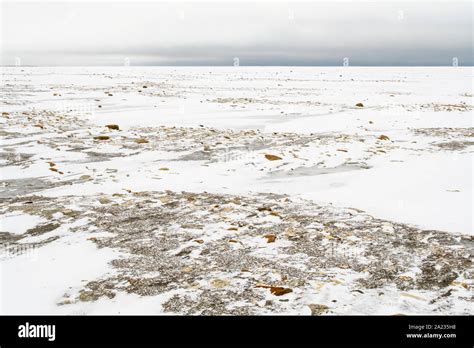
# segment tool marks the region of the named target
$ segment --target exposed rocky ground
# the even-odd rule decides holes
[[[100,248],[117,248],[125,255],[111,262],[116,272],[112,276],[91,281],[76,293],[67,294],[58,304],[67,305],[80,301],[93,301],[103,297],[112,299],[119,292],[148,296],[171,294],[163,306],[165,312],[188,314],[233,314],[288,313],[323,304],[312,302],[312,296],[327,285],[342,287],[354,297],[375,293],[383,297],[383,289],[390,288],[401,296],[409,296],[414,291],[428,291],[432,312],[442,312],[450,309],[453,303],[464,303],[466,314],[473,297],[467,290],[472,288],[474,241],[471,236],[458,236],[438,231],[421,230],[407,225],[377,219],[357,210],[323,207],[307,201],[293,200],[286,196],[267,194],[246,197],[205,193],[169,192],[127,192],[106,196],[49,198],[33,196],[4,200],[2,204],[8,211],[40,215],[49,221],[29,230],[20,237],[2,233],[2,240],[11,246],[33,236],[39,238],[35,245],[40,246],[64,237],[53,232],[61,225],[86,218],[87,223],[69,229],[69,233],[83,233]],[[347,304],[323,305],[324,313],[341,313]],[[331,300],[338,302],[336,291]]]

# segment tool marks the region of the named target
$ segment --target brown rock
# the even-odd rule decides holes
[[[277,160],[281,160],[282,158],[278,156],[269,154],[265,154],[265,158],[268,160],[273,161]]]
[[[107,129],[115,130],[119,130],[119,126],[115,124],[108,124],[110,125],[105,125],[105,127],[109,128]]]
[[[276,287],[272,286],[271,288],[270,286],[270,292],[276,296],[281,296],[292,292],[292,289],[288,288],[280,287]]]
[[[276,238],[276,236],[272,234],[267,234],[269,235],[265,235],[264,238],[267,238],[267,243],[271,243],[275,242]]]
[[[109,136],[103,135],[98,135],[100,136],[95,136],[94,139],[97,140],[103,141],[105,140],[109,140],[110,138]]]

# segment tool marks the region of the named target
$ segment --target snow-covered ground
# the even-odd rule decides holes
[[[37,68],[3,68],[0,169],[1,229],[1,312],[6,313],[95,313],[366,314],[425,313],[472,314],[473,190],[473,154],[474,148],[472,68],[346,68],[235,67],[223,68],[136,68]],[[229,259],[222,259],[221,253],[229,253]]]

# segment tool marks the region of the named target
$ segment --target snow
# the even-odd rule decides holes
[[[356,207],[382,218],[417,225],[427,229],[433,229],[474,234],[474,227],[472,217],[473,208],[472,201],[472,154],[461,154],[455,158],[450,154],[441,153],[421,157],[405,158],[403,162],[389,162],[365,171],[351,171],[322,175],[315,177],[301,177],[292,179],[286,182],[281,192],[290,192],[315,201],[335,205]],[[274,186],[270,180],[269,186]]]
[[[1,259],[2,289],[2,314],[60,314],[71,313],[66,307],[57,305],[66,293],[97,277],[102,275],[108,271],[107,263],[117,256],[115,251],[106,249],[98,250],[93,243],[87,240],[85,236],[69,236],[67,243],[59,241],[54,242],[40,248],[31,249],[23,255]],[[81,315],[81,306],[76,306],[72,313]]]
[[[0,222],[0,227],[1,231],[8,231],[14,234],[21,234],[25,233],[29,229],[34,227],[45,220],[35,215],[23,214],[4,214]]]
[[[266,67],[185,67],[25,68],[2,68],[3,84],[1,110],[10,114],[0,119],[2,134],[0,150],[0,197],[8,198],[34,195],[54,199],[82,196],[118,195],[128,192],[157,191],[221,193],[246,196],[258,193],[279,193],[329,206],[362,210],[375,217],[424,229],[442,231],[458,235],[474,235],[473,204],[473,143],[470,133],[474,124],[472,97],[473,68],[458,68]],[[76,293],[86,282],[116,272],[109,262],[119,255],[115,249],[98,249],[83,232],[76,234],[70,230],[88,222],[56,212],[47,218],[26,210],[2,205],[0,231],[21,237],[30,229],[51,222],[60,222],[62,227],[39,236],[24,236],[20,243],[38,243],[52,237],[58,239],[34,249],[34,255],[0,254],[2,314],[80,313],[97,314],[105,313],[138,314],[163,312],[161,307],[175,292],[146,297],[120,293],[113,299],[58,305],[65,292]],[[396,289],[384,288],[384,296],[379,296],[376,289],[354,294],[350,287],[329,283],[312,294],[304,293],[309,302],[325,303],[339,296],[338,314],[345,304],[358,314],[430,313],[432,307],[418,298],[434,296],[430,291],[400,297]],[[240,242],[255,249],[254,254],[278,259],[280,250],[291,244],[282,238],[269,245],[262,239],[248,237]],[[206,242],[219,240],[224,224],[197,231],[195,235]],[[94,141],[93,137],[100,134],[110,136],[110,141]],[[110,131],[104,127],[109,124],[118,124],[121,131]],[[264,154],[278,155],[282,160],[268,161]],[[149,138],[149,143],[137,145],[132,139]],[[269,141],[260,147],[252,142],[263,137]],[[282,133],[296,134],[290,144]],[[458,303],[451,312],[461,313]],[[256,131],[255,135],[244,135],[247,130]]]

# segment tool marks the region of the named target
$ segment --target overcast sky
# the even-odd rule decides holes
[[[132,65],[232,65],[235,57],[239,57],[240,65],[342,65],[346,56],[350,65],[450,65],[456,56],[460,65],[473,65],[473,1],[350,1],[317,1],[295,2],[257,1],[212,2],[196,1],[192,3],[153,1],[139,2],[135,1],[71,2],[67,1],[1,2],[2,65],[13,65],[16,57],[20,57],[22,65],[123,65],[126,57]]]

